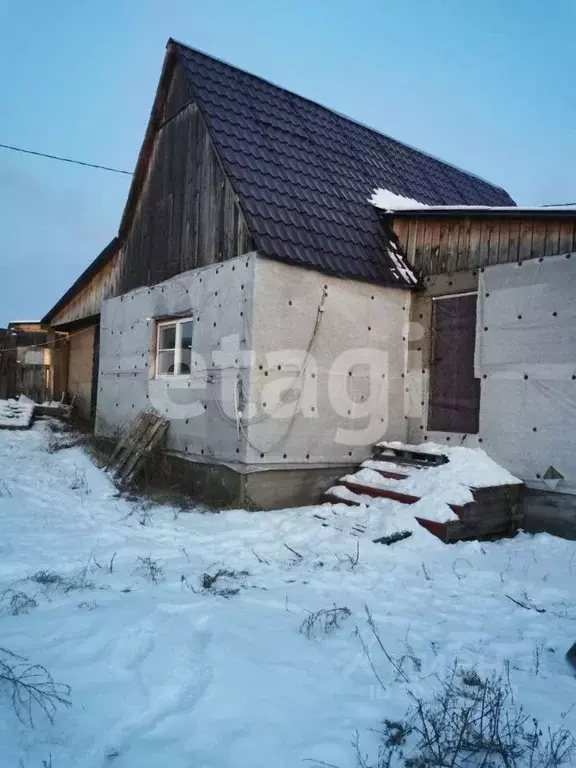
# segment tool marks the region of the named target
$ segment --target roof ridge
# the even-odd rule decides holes
[[[420,148],[400,140],[382,131],[310,98],[297,93],[268,79],[240,67],[227,61],[174,38],[170,37],[167,42],[166,47],[172,44],[189,50],[206,58],[221,64],[266,84],[291,96],[311,104],[324,110],[365,130],[378,135],[412,151],[429,158],[445,166],[451,167],[459,172],[475,178],[479,180],[493,188],[508,194],[505,188],[492,182],[476,173],[463,168]]]

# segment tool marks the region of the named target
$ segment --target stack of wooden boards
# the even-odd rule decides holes
[[[133,483],[150,455],[161,443],[165,437],[169,424],[169,420],[157,414],[152,412],[141,411],[133,422],[129,431],[119,442],[106,468],[110,471],[116,483],[121,486],[127,486]]]
[[[365,461],[356,473],[344,477],[324,495],[323,500],[330,503],[343,503],[353,506],[375,503],[379,499],[388,499],[408,505],[419,502],[422,497],[405,490],[406,485],[413,487],[426,486],[421,482],[403,483],[404,480],[434,480],[432,473],[440,474],[437,469],[450,462],[449,454],[423,450],[417,447],[391,443],[380,443],[374,447],[372,460]],[[486,483],[478,487],[468,486],[470,502],[458,499],[452,504],[448,494],[446,503],[458,519],[439,522],[419,515],[415,518],[425,528],[446,543],[469,539],[497,538],[510,535],[522,525],[522,514],[520,506],[521,482],[505,482],[495,485],[490,485],[490,474],[486,474]],[[371,474],[374,479],[366,481],[366,476]],[[429,477],[419,474],[428,473]]]

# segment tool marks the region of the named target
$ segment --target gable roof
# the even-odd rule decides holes
[[[515,205],[504,190],[311,101],[203,53],[170,39],[156,98],[120,229],[121,237],[127,226],[143,179],[168,82],[178,61],[183,68],[192,98],[199,107],[225,171],[236,192],[257,250],[263,255],[337,275],[410,288],[416,282],[406,266],[399,269],[397,248],[389,249],[394,233],[368,201],[375,188],[383,188],[430,205]]]

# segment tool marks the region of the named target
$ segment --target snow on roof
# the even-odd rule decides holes
[[[429,207],[424,203],[420,202],[412,198],[402,196],[382,188],[376,188],[368,202],[377,207],[386,210],[419,209]]]
[[[481,212],[486,211],[540,213],[549,213],[576,212],[576,204],[552,206],[498,206],[476,205],[429,205],[412,198],[402,196],[382,188],[376,188],[368,200],[370,204],[388,212],[417,212],[424,209],[428,212],[473,211]]]

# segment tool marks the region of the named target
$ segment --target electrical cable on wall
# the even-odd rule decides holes
[[[274,450],[286,440],[290,433],[296,418],[302,394],[301,389],[287,430],[276,443],[264,449],[255,445],[249,438],[246,428],[262,422],[268,419],[281,407],[286,403],[292,392],[294,385],[305,372],[311,358],[312,347],[320,329],[322,315],[327,296],[327,291],[323,289],[321,301],[318,307],[314,328],[307,348],[304,362],[301,369],[295,376],[291,385],[287,388],[286,393],[271,411],[264,411],[258,416],[244,423],[236,411],[236,419],[231,419],[223,410],[212,381],[210,384],[216,404],[224,420],[233,426],[239,427],[249,446],[259,453],[268,453]]]

